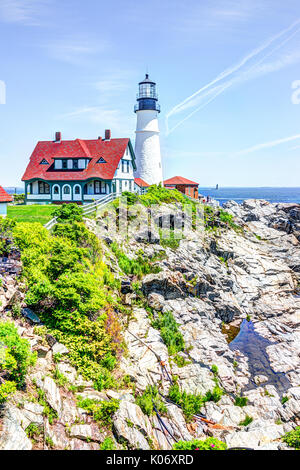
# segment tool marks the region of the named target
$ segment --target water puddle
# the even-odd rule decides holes
[[[239,334],[240,330],[240,326],[235,326],[231,324],[223,324],[222,327],[222,333],[225,335],[227,343],[231,343],[236,337]]]
[[[239,333],[229,345],[230,349],[233,351],[241,351],[248,359],[248,366],[251,377],[249,382],[243,390],[248,390],[257,387],[254,381],[254,377],[257,375],[265,375],[269,380],[262,385],[274,385],[276,388],[278,393],[282,395],[291,387],[290,383],[285,374],[280,372],[278,373],[272,369],[266,349],[269,346],[274,343],[263,337],[256,332],[253,323],[244,319],[241,325]]]

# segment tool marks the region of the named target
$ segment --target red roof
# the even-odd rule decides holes
[[[198,186],[199,184],[183,177],[177,176],[176,176],[164,181],[164,185],[189,185]]]
[[[149,187],[150,185],[140,178],[135,178],[134,180],[136,184],[140,187]]]
[[[113,178],[119,163],[130,141],[129,137],[120,139],[112,139],[108,141],[100,139],[92,140],[84,140],[78,139],[71,141],[62,141],[58,143],[51,141],[42,141],[38,142],[30,158],[30,161],[22,179],[24,181],[32,180],[37,178],[49,181],[64,180],[62,181],[79,180],[84,180],[95,177],[110,180]],[[74,170],[62,171],[54,169],[54,160],[60,158],[84,158],[90,160],[86,169],[82,170]],[[97,163],[101,157],[104,159],[105,163]],[[45,159],[50,165],[40,163]]]
[[[0,186],[0,202],[9,202],[13,201],[13,197],[10,195]]]

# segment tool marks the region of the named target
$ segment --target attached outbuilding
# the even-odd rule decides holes
[[[176,176],[164,181],[164,186],[169,189],[176,189],[187,196],[192,197],[190,198],[198,199],[198,190],[199,184],[186,178],[180,176]]]
[[[141,195],[142,194],[143,194],[146,192],[150,185],[143,180],[144,179],[139,178],[135,178],[134,180],[135,184],[135,192]]]
[[[10,195],[0,186],[0,216],[5,217],[6,217],[7,213],[7,205],[8,203],[13,201],[13,197]]]

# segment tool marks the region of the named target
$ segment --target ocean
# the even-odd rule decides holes
[[[209,196],[218,201],[222,205],[229,200],[233,200],[241,204],[245,199],[263,199],[273,203],[300,203],[300,188],[260,187],[240,187],[242,188],[234,187],[221,187],[217,190],[214,188],[209,188],[199,188],[199,194],[203,194],[205,196]]]

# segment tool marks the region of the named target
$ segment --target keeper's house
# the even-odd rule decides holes
[[[100,138],[93,140],[83,140],[79,139],[65,141],[61,140],[61,133],[57,131],[55,141],[39,141],[31,156],[28,166],[22,179],[25,183],[26,204],[43,204],[69,202],[75,202],[79,204],[88,203],[102,198],[111,193],[119,194],[125,191],[135,192],[134,172],[136,168],[134,151],[129,138],[111,139],[111,130],[106,130],[104,139]]]
[[[13,197],[10,195],[0,186],[0,217],[6,217],[7,213],[7,205],[8,203],[13,201]]]

